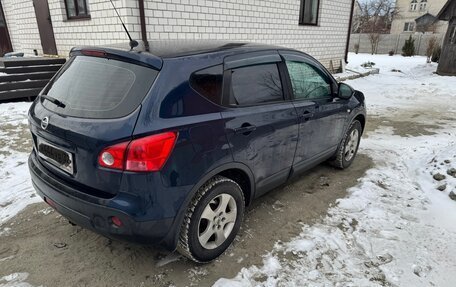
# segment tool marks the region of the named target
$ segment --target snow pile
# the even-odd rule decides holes
[[[419,177],[423,180],[422,185],[429,189],[436,189],[449,196],[450,199],[456,200],[456,145],[453,145],[435,155],[420,172]]]
[[[370,60],[377,63],[376,66],[380,67],[380,74],[357,79],[347,82],[357,89],[361,90],[367,97],[369,115],[383,115],[387,113],[397,112],[405,108],[413,108],[417,106],[424,107],[431,109],[438,106],[446,105],[449,98],[456,97],[455,88],[451,89],[451,84],[456,84],[456,79],[453,77],[444,77],[434,74],[436,68],[436,64],[426,64],[426,57],[415,57],[407,58],[400,56],[392,56],[378,55],[374,56],[368,55],[356,55],[352,61],[358,63]],[[448,107],[448,113],[456,113],[456,105]]]
[[[21,210],[31,203],[38,202],[39,200],[35,193],[31,183],[27,163],[28,156],[31,149],[31,138],[27,126],[27,112],[31,103],[9,103],[0,105],[0,180],[2,187],[0,190],[0,225],[15,215]]]
[[[29,274],[27,273],[14,273],[9,275],[1,277],[0,280],[0,287],[34,287],[25,281],[28,278]]]
[[[381,72],[385,73],[394,70],[400,70],[404,68],[407,68],[426,65],[426,57],[420,56],[408,57],[404,57],[400,55],[388,56],[390,55],[382,55],[360,54],[349,53],[349,60],[347,66],[348,69],[355,70],[359,72],[365,72],[366,68],[362,67],[361,65],[369,62],[374,63],[373,68],[379,68]],[[434,71],[437,66],[435,63],[429,65],[434,67]]]
[[[361,152],[373,157],[378,167],[368,171],[357,186],[349,190],[350,195],[346,198],[339,200],[337,206],[329,210],[329,215],[321,223],[310,226],[306,225],[298,237],[287,243],[277,243],[273,251],[267,255],[263,267],[259,268],[255,266],[243,269],[234,280],[220,279],[214,286],[273,286],[279,285],[286,286],[375,286],[379,285],[422,286],[452,286],[456,279],[456,264],[453,259],[456,255],[456,226],[450,224],[456,217],[456,204],[435,188],[432,176],[423,177],[422,173],[426,168],[426,163],[433,159],[438,152],[456,149],[456,126],[438,136],[424,136],[413,138],[390,135],[387,129],[379,130],[364,141]],[[267,270],[271,268],[278,268],[273,275]]]

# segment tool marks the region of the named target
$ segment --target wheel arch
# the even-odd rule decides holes
[[[353,119],[352,122],[356,120],[357,120],[361,123],[362,129],[361,133],[362,135],[365,129],[366,119],[366,118],[364,114],[360,114],[356,115]]]
[[[255,188],[254,176],[250,169],[244,164],[237,162],[231,162],[218,167],[205,174],[193,187],[186,197],[179,210],[176,216],[171,229],[163,241],[163,246],[170,250],[174,250],[176,249],[179,236],[179,232],[187,210],[188,206],[198,190],[210,179],[215,176],[218,175],[224,176],[237,182],[241,186],[246,202],[246,206],[249,206],[253,200],[254,196]]]

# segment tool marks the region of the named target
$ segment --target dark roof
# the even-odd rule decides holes
[[[185,56],[231,50],[248,51],[275,49],[284,48],[272,45],[244,42],[235,42],[211,40],[154,40],[149,42],[149,51],[145,51],[145,46],[140,40],[139,45],[133,51],[149,53],[155,56],[163,58],[168,58]],[[107,47],[125,50],[129,50],[128,43],[123,43],[121,44],[115,44],[109,45]]]
[[[416,22],[418,23],[423,21],[428,22],[433,22],[438,19],[433,15],[429,13],[427,13],[415,19],[415,23]]]
[[[437,17],[439,20],[446,20],[448,21],[452,18],[450,17],[456,16],[456,0],[448,0],[438,14]],[[449,8],[452,7],[453,9],[453,14],[449,13]]]

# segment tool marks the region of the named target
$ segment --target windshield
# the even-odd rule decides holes
[[[63,105],[57,105],[51,101],[42,101],[43,105],[48,109],[64,115],[88,118],[116,118],[125,116],[134,111],[139,105],[146,95],[154,81],[158,73],[158,71],[145,67],[121,61],[104,58],[81,56],[77,56],[69,61],[57,75],[55,79],[51,82],[43,93],[49,97],[60,101]]]

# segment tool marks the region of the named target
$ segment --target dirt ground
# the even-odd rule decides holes
[[[232,246],[218,260],[206,265],[197,265],[181,257],[176,253],[169,253],[145,246],[109,240],[92,232],[71,225],[63,218],[43,203],[31,205],[3,226],[8,228],[8,232],[0,237],[0,258],[11,258],[0,262],[0,277],[17,272],[26,272],[30,274],[27,281],[35,286],[192,286],[210,286],[220,277],[230,278],[236,275],[243,267],[261,263],[263,255],[273,248],[276,241],[287,241],[300,233],[302,224],[311,224],[317,222],[338,199],[346,196],[347,189],[357,184],[357,180],[374,164],[367,155],[359,154],[353,165],[348,169],[343,171],[337,170],[325,164],[320,165],[298,179],[269,193],[257,200],[247,212],[243,226],[239,235]],[[389,126],[393,128],[393,132],[402,136],[424,134],[431,134],[436,126],[416,123],[412,113],[400,118],[369,118],[365,136],[379,126]],[[418,112],[415,118],[420,117]]]

